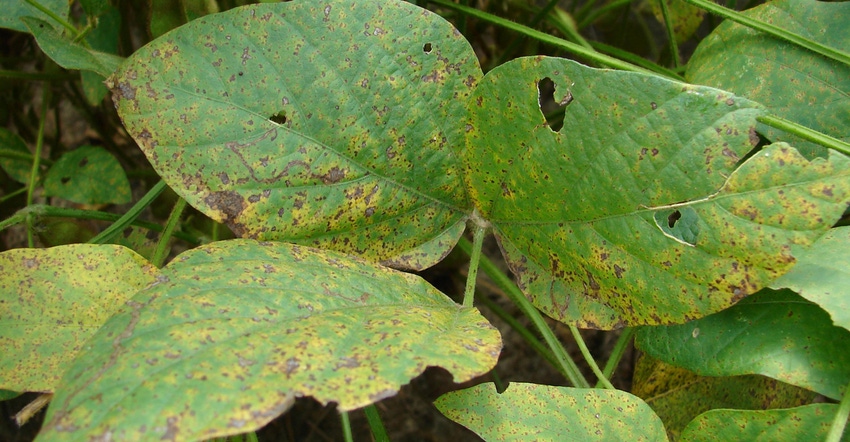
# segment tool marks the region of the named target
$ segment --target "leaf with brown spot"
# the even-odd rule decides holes
[[[628,325],[679,323],[719,311],[768,284],[793,266],[792,246],[810,244],[823,234],[841,215],[850,203],[850,158],[837,154],[809,162],[785,143],[769,146],[739,165],[754,146],[750,135],[762,110],[757,104],[716,89],[683,84],[644,74],[592,69],[564,59],[540,57],[517,59],[488,72],[471,99],[483,105],[471,107],[469,147],[464,154],[470,194],[482,216],[489,221],[520,286],[534,304],[555,319],[584,327],[607,329]],[[552,131],[540,109],[539,82],[546,78],[553,80],[557,96],[569,94],[574,99],[566,106],[563,127]],[[498,110],[509,105],[517,110],[507,113]]]
[[[765,105],[771,113],[840,139],[850,142],[850,133],[847,128],[850,111],[850,66],[828,58],[781,39],[726,20],[700,43],[687,65],[686,77],[688,81],[720,88],[744,95]],[[742,12],[746,16],[769,23],[786,31],[845,52],[850,51],[850,33],[847,26],[850,15],[850,3],[797,0],[774,0]],[[817,156],[826,157],[826,148],[787,132],[760,124],[758,128],[771,141],[785,141],[793,145],[809,158]]]
[[[15,249],[0,253],[0,349],[0,390],[51,392],[68,366],[83,348],[83,344],[99,329],[108,318],[139,290],[154,282],[158,274],[157,269],[131,250],[120,246],[76,244],[43,249]]]
[[[332,0],[252,5],[199,19],[159,38],[130,57],[110,81],[120,117],[164,180],[192,205],[218,221],[226,222],[239,236],[268,240],[281,240],[341,251],[404,268],[420,269],[433,265],[451,250],[463,230],[471,208],[461,176],[458,153],[464,141],[461,120],[466,115],[465,102],[481,73],[472,48],[448,22],[432,13],[403,1],[373,2]]]
[[[444,415],[470,429],[487,441],[540,440],[544,441],[567,440],[571,441],[594,440],[663,441],[667,440],[661,421],[642,400],[626,392],[617,390],[583,389],[520,383],[512,383],[500,395],[493,384],[480,384],[474,387],[448,393],[438,398],[435,404]]]
[[[418,277],[334,252],[281,243],[263,243],[242,239],[203,246],[183,253],[162,270],[162,282],[138,293],[94,336],[65,375],[50,406],[41,437],[86,440],[110,434],[115,440],[197,440],[243,433],[259,428],[287,410],[294,397],[311,396],[323,403],[336,402],[340,410],[352,410],[390,396],[429,366],[445,367],[459,383],[488,372],[496,363],[502,345],[499,333],[474,308],[463,308]],[[130,413],[126,410],[146,410],[142,413]]]

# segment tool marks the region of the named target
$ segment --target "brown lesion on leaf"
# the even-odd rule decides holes
[[[241,214],[247,207],[243,196],[234,191],[224,190],[226,191],[215,191],[211,193],[204,198],[204,202],[212,209],[218,211],[221,215],[221,221],[227,223],[231,228],[240,230],[240,233],[244,233],[243,229],[234,224]],[[234,229],[234,233],[238,233]]]
[[[748,133],[748,138],[751,145],[753,147],[757,146],[760,140],[760,138],[757,132],[756,131],[755,126],[753,126],[749,128]]]

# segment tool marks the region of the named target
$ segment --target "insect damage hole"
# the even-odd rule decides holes
[[[667,219],[668,227],[670,228],[674,228],[678,220],[680,220],[682,216],[681,211],[677,210],[668,215]]]
[[[427,54],[430,54],[432,50],[432,44],[430,43],[425,43],[423,47],[423,52]]]
[[[268,118],[268,119],[278,124],[284,125],[283,124],[287,123],[288,119],[286,113],[287,112],[283,110],[269,117]]]
[[[557,87],[550,77],[545,77],[537,82],[539,108],[545,119],[548,127],[555,132],[559,131],[563,126],[566,107],[572,102],[573,98],[571,93],[568,89],[565,94],[561,94],[557,99],[555,94],[559,92]]]

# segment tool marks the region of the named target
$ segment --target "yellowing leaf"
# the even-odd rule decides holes
[[[280,243],[260,243],[250,240],[234,240],[203,246],[180,255],[163,270],[164,281],[138,294],[98,332],[64,377],[46,417],[42,437],[88,439],[109,436],[119,440],[202,439],[241,433],[258,428],[287,410],[295,396],[312,396],[322,403],[337,402],[340,410],[352,410],[390,396],[430,365],[441,366],[452,372],[459,383],[487,372],[495,365],[502,344],[498,332],[474,309],[461,307],[418,277],[331,252]]]
[[[129,249],[120,246],[76,244],[45,249],[15,249],[0,253],[0,349],[0,388],[18,391],[51,392],[66,369],[82,349],[85,341],[97,331],[109,317],[137,292],[154,281],[158,273],[155,267]]]

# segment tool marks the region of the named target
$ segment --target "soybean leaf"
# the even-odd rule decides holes
[[[693,420],[681,433],[680,442],[715,441],[729,441],[733,440],[748,441],[809,440],[807,441],[825,440],[834,416],[838,409],[838,405],[819,403],[788,409],[762,410],[747,411],[743,410],[712,410],[702,414]]]
[[[789,290],[775,291],[766,289],[722,312],[681,325],[642,328],[637,334],[636,345],[651,356],[702,375],[715,376],[731,376],[745,374],[760,374],[815,391],[831,398],[840,399],[850,380],[850,331],[832,325],[827,313],[815,304],[804,299]]]
[[[18,391],[51,392],[65,370],[83,348],[83,344],[131,296],[155,280],[157,269],[132,251],[121,246],[76,244],[46,249],[14,249],[0,253],[0,349],[0,388]]]
[[[105,9],[97,11],[99,16],[93,30],[86,36],[86,40],[92,49],[103,53],[118,54],[118,44],[120,40],[121,16],[118,9],[107,4],[104,6],[96,4],[91,6],[97,8],[104,7]],[[108,91],[104,83],[105,77],[91,71],[84,70],[80,72],[83,90],[89,103],[94,106],[98,105],[106,95]]]
[[[129,181],[120,164],[115,157],[101,147],[89,146],[82,146],[74,150],[63,154],[53,165],[46,174],[44,183],[45,195],[56,196],[78,203],[87,204],[120,204],[129,202],[131,198]]]
[[[805,298],[817,304],[829,314],[835,325],[850,330],[850,263],[846,254],[850,248],[850,227],[840,227],[829,231],[809,248],[797,253],[798,263],[787,273],[772,283],[771,288],[790,288]]]
[[[199,19],[161,37],[135,54],[110,81],[120,117],[164,180],[192,205],[217,220],[227,223],[238,236],[289,241],[342,251],[397,266],[420,269],[434,264],[453,247],[471,210],[462,180],[457,152],[463,140],[466,98],[482,73],[471,47],[446,20],[403,1],[373,2],[334,0],[320,3],[310,2],[252,5]]]
[[[689,39],[699,28],[704,18],[706,11],[682,0],[663,0],[666,4],[671,20],[675,37],[677,42],[681,43]],[[648,5],[652,13],[661,25],[665,26],[662,9],[659,0],[647,0]]]
[[[850,141],[847,124],[850,113],[850,67],[787,42],[727,20],[701,42],[687,66],[686,78],[691,82],[713,86],[744,95],[765,105],[770,112],[845,141]],[[850,17],[850,2],[822,2],[799,0],[778,0],[765,3],[742,13],[834,48],[850,51],[850,35],[847,31],[847,24]],[[758,129],[773,141],[786,141],[794,145],[807,157],[824,156],[826,148],[761,124]]]
[[[18,135],[5,128],[0,128],[0,148],[4,151],[5,155],[0,155],[0,167],[14,180],[20,183],[28,183],[33,161],[17,157],[19,156],[32,156],[24,140]]]
[[[48,15],[26,2],[21,0],[0,0],[0,8],[3,12],[0,16],[0,27],[11,29],[22,32],[30,32],[21,20],[24,17],[34,17],[46,20],[52,20]],[[39,0],[39,3],[62,19],[67,19],[69,13],[70,3],[66,0]]]
[[[644,74],[591,69],[567,60],[541,57],[514,60],[487,73],[471,100],[469,144],[465,159],[470,194],[481,213],[491,224],[520,287],[536,306],[560,321],[592,328],[613,328],[624,325],[676,323],[713,313],[758,290],[786,271],[795,262],[789,246],[813,242],[839,218],[850,200],[850,160],[838,154],[809,162],[786,144],[771,145],[737,166],[758,141],[754,118],[762,112],[754,103],[719,90],[683,84]],[[545,95],[539,85],[548,77],[557,87],[549,99],[566,106],[563,127],[554,131],[538,108]]]
[[[503,393],[497,393],[494,384],[488,383],[445,394],[435,401],[436,407],[449,418],[473,431],[487,441],[532,440],[609,440],[654,441],[667,440],[661,421],[642,400],[626,392],[617,390],[583,389],[519,383],[511,383]]]
[[[700,376],[690,371],[670,365],[643,354],[638,360],[635,368],[632,393],[644,400],[661,419],[667,432],[671,439],[678,440],[683,429],[698,415],[709,410],[721,408],[748,409],[759,410],[792,407],[809,403],[817,396],[813,392],[766,377],[758,375],[723,377]]]
[[[140,292],[89,341],[89,350],[79,356],[62,381],[47,415],[42,438],[98,439],[107,434],[118,440],[174,439],[181,440],[205,439],[251,431],[272,420],[288,408],[293,397],[312,396],[322,403],[337,402],[340,410],[353,410],[392,395],[405,383],[431,365],[443,366],[461,383],[488,371],[495,365],[501,346],[499,334],[475,309],[461,307],[416,276],[402,273],[339,253],[281,243],[262,243],[244,239],[214,243],[184,252],[162,270],[164,281]]]
[[[37,43],[44,53],[60,66],[67,69],[88,70],[105,77],[114,72],[124,59],[118,56],[86,48],[66,38],[48,22],[30,17],[26,17],[22,19],[36,39]]]

